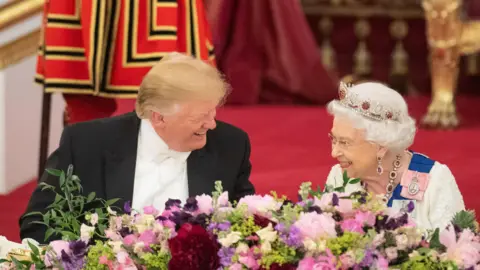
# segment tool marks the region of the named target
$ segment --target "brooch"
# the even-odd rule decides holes
[[[401,195],[405,198],[412,199],[419,201],[423,200],[424,193],[428,185],[429,181],[429,173],[422,173],[415,171],[408,170],[403,175],[400,183],[402,187]]]

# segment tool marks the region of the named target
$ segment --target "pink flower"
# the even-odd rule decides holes
[[[298,266],[297,270],[312,270],[315,264],[315,260],[311,257],[306,257],[300,261]]]
[[[341,226],[342,230],[351,232],[355,232],[363,235],[364,233],[363,227],[363,223],[360,222],[355,219],[347,219],[343,221],[342,220]]]
[[[342,267],[342,269],[348,269],[354,266],[356,262],[355,260],[355,256],[352,252],[348,252],[343,254],[339,257]]]
[[[211,214],[213,211],[213,200],[211,196],[203,194],[204,195],[196,196],[195,200],[196,199],[198,207],[198,209],[195,213],[196,215],[201,214]]]
[[[317,214],[315,211],[310,213],[301,213],[299,219],[293,225],[298,228],[303,238],[309,238],[315,240],[323,236],[332,237],[336,236],[335,224],[336,226],[335,220],[331,216],[324,214]]]
[[[475,266],[480,260],[480,243],[475,241],[475,235],[468,229],[463,230],[457,241],[454,229],[450,225],[450,227],[440,233],[440,241],[447,249],[447,258],[455,262],[462,268],[469,268]]]
[[[356,220],[362,224],[366,225],[371,226],[371,227],[375,225],[376,217],[372,212],[362,212],[360,211],[355,214],[355,220]]]
[[[248,212],[251,214],[255,214],[264,217],[268,218],[271,216],[271,212],[279,210],[282,204],[282,203],[276,201],[272,196],[268,195],[263,196],[257,195],[249,195],[240,199],[237,205],[248,205]]]
[[[99,264],[105,265],[108,264],[109,260],[108,260],[107,256],[104,255],[100,257],[99,260]]]
[[[353,210],[353,204],[352,200],[348,199],[340,199],[341,197],[345,197],[349,195],[346,193],[325,193],[320,199],[316,198],[314,200],[314,205],[318,206],[323,209],[327,207],[329,207],[333,206],[333,195],[335,194],[339,198],[338,205],[334,207],[340,212],[345,215],[346,215],[350,214]]]
[[[382,270],[388,270],[389,268],[389,263],[387,259],[386,259],[382,256],[378,254],[377,255],[377,259],[374,263],[375,269]]]
[[[149,249],[150,245],[156,243],[156,237],[155,233],[151,230],[147,230],[143,232],[138,239],[138,241],[140,241],[144,243],[145,247]]]
[[[123,243],[127,246],[131,246],[135,244],[137,240],[137,237],[135,235],[131,234],[129,235],[128,235],[123,239]]]
[[[230,270],[242,270],[243,268],[243,266],[241,264],[237,263],[236,263],[232,265],[227,269]]]
[[[247,267],[247,269],[258,269],[259,266],[256,259],[254,257],[252,252],[250,252],[244,256],[240,255],[238,261]]]
[[[143,213],[147,215],[152,215],[157,216],[159,213],[157,209],[155,207],[151,206],[145,206],[143,209]]]
[[[116,241],[121,240],[121,236],[116,232],[112,230],[108,229],[106,230],[105,231],[105,236],[110,239]]]
[[[70,253],[69,243],[66,241],[60,240],[56,240],[58,241],[52,241],[49,245],[53,250],[59,259],[60,255],[61,257],[62,250],[66,252],[67,254]]]
[[[320,256],[315,259],[311,257],[306,257],[300,261],[297,270],[332,270],[337,269],[336,263],[336,259],[333,255],[329,249],[326,250],[327,254],[327,255],[323,256]]]
[[[118,253],[117,252],[116,256],[118,263],[121,264],[121,267],[118,267],[114,269],[131,270],[136,270],[137,268],[134,263],[132,259],[129,256],[127,252],[123,251],[122,251]]]
[[[219,197],[217,203],[218,206],[221,207],[227,207],[229,202],[229,199],[228,192],[223,192]]]
[[[398,257],[398,253],[396,248],[394,247],[389,247],[385,249],[385,253],[389,261],[393,261],[394,260]]]

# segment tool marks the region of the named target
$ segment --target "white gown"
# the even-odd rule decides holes
[[[435,162],[429,173],[430,179],[429,183],[425,191],[424,197],[422,201],[417,201],[413,200],[415,208],[411,215],[418,227],[425,229],[444,228],[450,223],[455,213],[465,209],[463,198],[457,185],[454,177],[449,168],[445,165],[435,161]],[[343,185],[343,172],[339,164],[332,167],[328,176],[326,184],[330,185],[334,187],[338,187]],[[346,189],[347,193],[364,190],[359,182],[358,184],[348,185]],[[400,209],[412,200],[394,200],[392,208]]]

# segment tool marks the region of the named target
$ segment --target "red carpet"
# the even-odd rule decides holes
[[[271,190],[275,190],[290,197],[295,198],[299,184],[304,181],[310,181],[317,185],[323,185],[329,169],[334,163],[330,156],[330,147],[327,135],[331,124],[331,119],[326,113],[324,108],[310,107],[256,106],[254,107],[227,107],[218,112],[219,119],[227,121],[244,129],[249,133],[252,145],[252,155],[251,159],[253,166],[252,179],[259,193],[266,193]],[[463,126],[457,131],[434,131],[420,130],[412,150],[421,152],[448,165],[456,177],[468,208],[473,209],[480,213],[480,199],[478,199],[480,172],[476,167],[480,164],[480,116],[480,98],[472,98],[462,97],[458,102],[458,106],[463,117]],[[13,240],[18,240],[18,230],[17,219],[24,209],[34,184],[27,185],[8,196],[0,197],[0,203],[4,210],[0,218],[0,235],[4,235]],[[418,117],[423,113],[428,103],[428,98],[410,98],[409,102],[412,114]],[[120,110],[124,112],[132,109],[133,103],[129,101],[122,101]]]

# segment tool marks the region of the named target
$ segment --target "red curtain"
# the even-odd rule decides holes
[[[317,45],[298,0],[208,0],[206,4],[208,15],[212,29],[217,65],[231,83],[233,90],[228,102],[232,104],[283,103],[323,104],[335,97],[338,84],[336,76],[328,72],[322,65]]]

